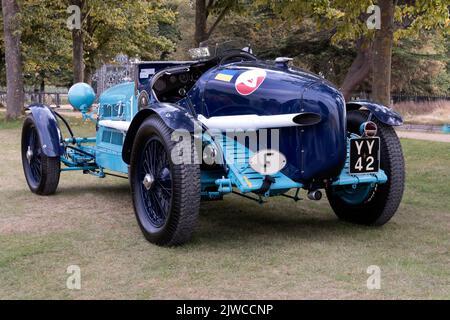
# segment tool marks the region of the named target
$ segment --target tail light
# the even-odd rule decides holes
[[[378,131],[377,125],[373,122],[372,121],[368,121],[363,123],[360,128],[360,133],[362,136],[369,137],[373,137],[377,135],[377,131]]]

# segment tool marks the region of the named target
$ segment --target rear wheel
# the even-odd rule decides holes
[[[130,168],[130,180],[135,213],[140,227],[146,239],[152,243],[163,246],[181,245],[189,240],[197,222],[200,203],[200,167],[191,161],[181,161],[172,157],[183,157],[176,144],[171,139],[172,130],[157,116],[150,116],[141,126],[136,136],[132,152]]]
[[[331,187],[326,190],[330,204],[336,214],[340,219],[359,224],[381,226],[388,222],[396,212],[400,204],[403,194],[404,188],[405,170],[404,161],[401,144],[393,128],[382,123],[375,119],[378,129],[378,135],[380,138],[380,166],[384,171],[388,178],[387,183],[373,186],[369,185],[358,185],[355,189],[351,186]],[[352,133],[359,134],[359,129],[362,123],[368,120],[368,111],[349,111],[347,115],[348,123],[348,131]]]
[[[47,157],[42,150],[42,142],[35,124],[35,120],[31,114],[25,120],[22,132],[22,144],[21,148],[23,169],[28,186],[33,193],[40,195],[50,195],[55,193],[59,183],[60,173],[60,161],[59,157]]]

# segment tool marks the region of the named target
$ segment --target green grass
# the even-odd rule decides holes
[[[305,299],[312,298],[389,299],[450,298],[450,236],[450,144],[402,140],[407,163],[407,188],[401,208],[391,222],[382,228],[368,228],[341,222],[336,219],[326,200],[319,202],[304,201],[296,203],[283,198],[273,198],[264,207],[235,196],[227,197],[221,202],[209,202],[202,204],[198,228],[191,242],[180,248],[159,248],[146,242],[140,232],[134,216],[127,182],[110,178],[103,180],[77,173],[63,173],[57,195],[50,197],[39,197],[30,193],[23,176],[20,160],[20,123],[5,124],[0,121],[0,145],[2,166],[0,170],[0,299],[23,299],[156,298],[244,298]],[[80,265],[82,276],[82,289],[74,292],[66,288],[67,266]],[[368,291],[366,270],[371,264],[381,267],[381,290]],[[81,135],[93,134],[93,126],[74,119],[74,130]]]
[[[4,117],[4,113],[3,113],[0,108],[0,130],[7,129],[13,129],[21,127],[24,117],[20,118],[22,119],[11,121],[6,121]]]

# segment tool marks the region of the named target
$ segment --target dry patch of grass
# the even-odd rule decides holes
[[[444,100],[437,100],[439,101],[419,102],[402,102],[395,104],[393,108],[401,114],[404,118],[406,123],[417,124],[430,124],[439,125],[450,124],[450,101]]]

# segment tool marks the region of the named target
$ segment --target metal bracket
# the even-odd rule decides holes
[[[281,196],[292,199],[296,202],[303,200],[303,199],[298,196],[300,191],[300,189],[298,188],[295,194],[295,196],[291,196],[286,194],[281,194]]]
[[[242,197],[256,202],[261,205],[265,203],[267,202],[263,200],[262,196],[259,195],[258,198],[253,198],[255,197],[248,196],[239,192],[233,191],[232,193],[234,194]]]

